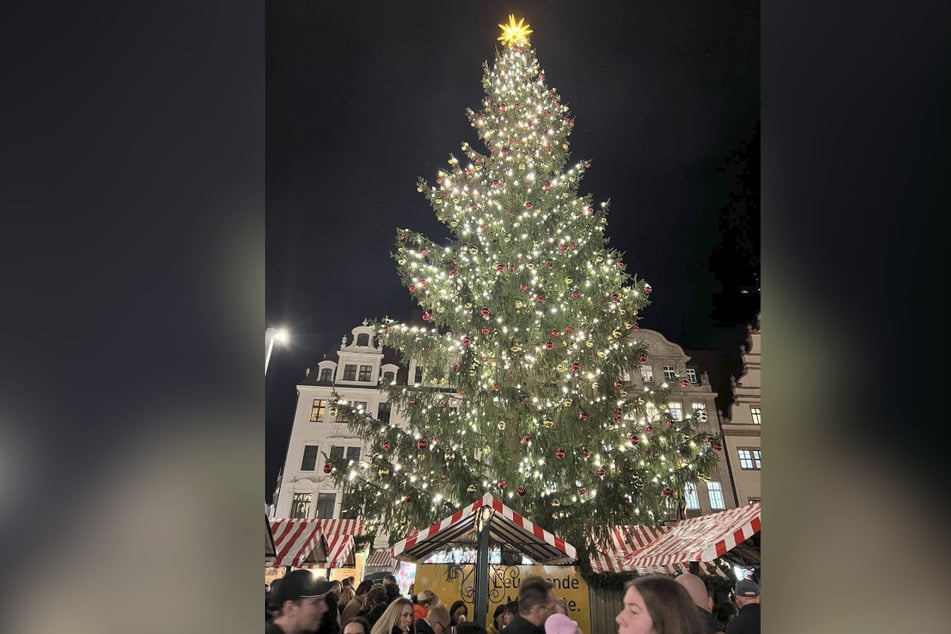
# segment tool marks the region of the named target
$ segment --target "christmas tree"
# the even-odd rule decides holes
[[[368,521],[378,523],[399,540],[412,528],[423,528],[491,491],[519,513],[584,549],[587,535],[614,525],[653,524],[671,515],[672,499],[682,495],[685,484],[707,477],[715,466],[714,440],[691,418],[677,421],[666,415],[666,385],[635,392],[629,380],[649,352],[636,335],[638,313],[647,305],[651,287],[629,273],[620,253],[609,248],[605,234],[607,205],[577,194],[588,160],[569,165],[569,138],[575,122],[557,92],[548,86],[528,38],[531,29],[509,16],[493,66],[483,65],[484,100],[480,109],[466,113],[487,151],[462,143],[463,159],[452,156],[431,185],[421,179],[418,186],[452,236],[441,244],[409,229],[398,229],[394,256],[401,279],[423,311],[423,327],[384,319],[374,324],[380,342],[425,367],[421,383],[380,385],[405,423],[389,424],[339,405],[354,431],[370,446],[361,463],[335,460],[335,477]]]

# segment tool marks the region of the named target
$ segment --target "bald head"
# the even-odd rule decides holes
[[[676,577],[675,581],[686,589],[693,603],[699,607],[709,612],[712,610],[712,599],[709,595],[702,579],[695,575],[689,573],[685,573]]]

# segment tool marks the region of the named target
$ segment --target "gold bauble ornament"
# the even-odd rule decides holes
[[[472,308],[473,306],[474,305],[470,302],[468,302],[465,304],[465,308],[468,310]]]
[[[436,307],[436,311],[437,313],[441,313],[445,312],[445,308],[442,306],[440,305]]]
[[[452,228],[456,228],[458,225],[458,221],[454,220],[453,220],[449,223]]]
[[[478,252],[477,248],[473,247],[470,247],[469,252],[473,255],[477,254]]]
[[[401,266],[406,264],[406,260],[403,258],[401,258],[397,260],[398,265],[400,265]]]
[[[572,405],[572,401],[569,399],[564,399],[562,403],[563,407],[567,408],[571,406]]]
[[[518,309],[522,308],[524,305],[522,301],[518,300],[515,303],[515,307]]]
[[[565,284],[569,286],[573,284],[574,280],[572,278],[568,277],[569,278],[565,278]]]
[[[378,476],[380,477],[384,477],[389,472],[385,469],[380,469],[378,472]]]
[[[534,264],[530,262],[525,265],[527,269],[531,270],[534,269]]]
[[[492,449],[490,447],[486,446],[485,445],[482,449],[482,451],[483,455],[487,455],[491,453]]]
[[[497,427],[500,431],[505,430],[506,426],[506,425],[505,421],[501,421],[501,420],[497,423]]]
[[[553,501],[552,499],[551,505],[554,507],[560,507],[561,504],[559,500],[555,499]]]
[[[553,420],[549,419],[545,418],[542,423],[545,428],[551,428],[554,424]]]
[[[466,490],[469,495],[473,495],[476,493],[477,489],[474,485],[469,485]]]
[[[589,348],[593,347],[593,343],[589,340],[588,339],[585,343],[585,345],[588,349]]]
[[[454,452],[448,452],[444,455],[445,461],[449,462],[453,461],[456,457]]]

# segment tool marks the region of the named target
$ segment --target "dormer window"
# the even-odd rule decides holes
[[[320,376],[319,380],[323,382],[332,382],[332,376],[333,370],[330,368],[322,368],[320,371]]]
[[[364,333],[357,336],[356,345],[358,346],[369,347],[369,334]]]

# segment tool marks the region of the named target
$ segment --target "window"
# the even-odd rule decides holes
[[[699,384],[696,370],[693,368],[687,368],[686,371],[687,380],[692,384]]]
[[[344,370],[344,380],[352,381],[356,379],[356,364],[346,364]]]
[[[707,409],[705,403],[693,402],[691,406],[693,414],[697,421],[702,423],[707,421]]]
[[[741,469],[746,470],[761,470],[761,450],[753,448],[741,448],[737,450]]]
[[[708,482],[707,485],[711,509],[716,510],[721,510],[725,509],[725,505],[722,493],[722,488],[720,482]]]
[[[346,447],[346,457],[348,461],[358,462],[360,458],[361,451],[361,447]]]
[[[339,459],[343,457],[344,447],[342,446],[331,446],[329,457],[333,459]]]
[[[368,410],[367,401],[352,401],[351,404],[352,407],[359,412],[366,413]]]
[[[351,496],[344,494],[341,501],[341,506],[340,519],[355,519],[359,518],[360,509],[355,504],[355,502]]]
[[[312,412],[310,418],[310,422],[323,422],[326,409],[327,401],[323,399],[313,399]]]
[[[642,380],[645,382],[654,382],[653,371],[652,366],[648,365],[640,365],[639,368]]]
[[[675,370],[674,366],[665,365],[663,368],[663,372],[665,381],[673,381],[675,377]]]
[[[678,402],[668,402],[668,411],[671,419],[675,421],[679,421],[683,419],[683,408],[682,403]]]
[[[384,401],[379,403],[378,410],[378,420],[388,423],[390,420],[391,406],[388,401]]]
[[[320,376],[319,380],[321,381],[332,382],[332,376],[333,370],[330,368],[322,368],[320,371]]]
[[[365,347],[369,346],[369,334],[364,333],[358,335],[357,338],[356,345]]]
[[[335,504],[336,494],[334,493],[320,493],[318,496],[316,517],[325,519],[333,517]]]
[[[371,376],[372,370],[372,365],[360,365],[359,374],[359,380],[361,381],[368,382],[372,380]]]
[[[306,519],[308,516],[312,499],[312,493],[295,493],[293,497],[290,513],[290,519]]]
[[[758,407],[752,407],[750,408],[753,424],[761,425],[761,409]]]
[[[318,445],[308,445],[304,447],[304,452],[300,470],[303,471],[315,471],[318,452]]]
[[[385,372],[383,375],[383,379],[384,383],[389,384],[390,384],[394,383],[395,379],[395,373],[391,372]]]
[[[699,498],[696,485],[692,483],[687,483],[684,492],[685,495],[686,509],[691,510],[696,510],[700,509]]]
[[[415,374],[414,383],[421,383],[423,379],[423,368],[418,364],[415,369]]]

